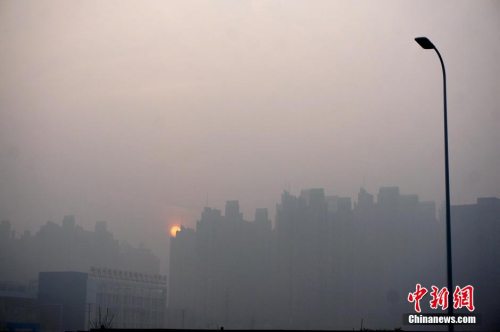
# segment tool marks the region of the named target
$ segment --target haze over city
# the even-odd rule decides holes
[[[53,2],[32,3],[23,1],[1,3],[1,140],[2,218],[15,222],[19,229],[32,229],[48,220],[58,220],[67,214],[75,214],[82,224],[92,225],[95,220],[106,220],[115,231],[144,240],[167,235],[166,227],[176,219],[191,227],[208,199],[210,205],[222,208],[226,199],[240,199],[245,216],[258,207],[272,208],[288,182],[293,192],[308,187],[325,187],[327,192],[354,196],[361,184],[370,189],[395,184],[439,203],[444,199],[441,72],[435,55],[421,50],[412,38],[419,35],[430,35],[440,47],[449,72],[451,194],[452,204],[471,203],[477,196],[500,196],[498,168],[499,114],[499,5],[495,2],[385,2],[383,6],[375,3],[222,1],[208,2],[101,2],[79,3]]]
[[[98,2],[31,1],[0,1],[0,220],[8,220],[18,235],[29,229],[34,234],[49,220],[60,224],[65,217],[73,214],[77,224],[93,231],[96,221],[106,221],[108,230],[134,247],[149,248],[160,261],[160,273],[168,275],[172,226],[195,228],[205,206],[224,210],[227,201],[237,200],[244,220],[254,220],[256,208],[267,208],[273,228],[283,190],[299,197],[303,189],[324,188],[324,194],[351,198],[354,204],[362,187],[375,196],[380,188],[398,186],[403,194],[418,194],[421,201],[436,202],[436,220],[445,197],[444,173],[442,72],[435,52],[423,51],[413,38],[427,35],[439,48],[445,62],[448,76],[448,114],[451,194],[451,205],[475,204],[478,197],[500,197],[500,93],[500,2],[491,1],[360,1],[125,1]]]

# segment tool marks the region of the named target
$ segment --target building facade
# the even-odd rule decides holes
[[[254,222],[245,220],[240,212],[238,201],[228,201],[223,216],[220,210],[206,207],[195,229],[182,228],[171,241],[170,274],[169,328],[214,328],[220,326],[233,329],[353,329],[363,318],[370,328],[400,328],[402,314],[412,309],[406,298],[417,283],[442,285],[445,280],[445,247],[440,237],[444,234],[444,225],[436,219],[436,205],[432,202],[420,202],[418,195],[402,195],[397,187],[380,188],[377,198],[362,188],[354,205],[349,197],[326,196],[322,188],[302,190],[297,197],[285,191],[276,207],[275,228],[271,228],[266,209],[257,209]]]
[[[87,273],[91,266],[105,266],[110,268],[122,270],[139,271],[150,274],[158,274],[160,269],[160,260],[148,248],[137,248],[115,239],[113,234],[107,228],[106,222],[98,221],[93,231],[86,230],[77,224],[73,215],[65,217],[60,225],[49,221],[34,234],[27,231],[17,238],[8,221],[1,221],[0,226],[0,266],[8,266],[9,268],[0,270],[0,281],[6,281],[29,282],[38,278],[38,273],[48,271],[74,271]]]
[[[40,310],[40,321],[42,331],[49,331],[88,330],[92,328],[98,328],[102,325],[108,328],[144,328],[166,328],[167,288],[166,284],[167,280],[166,276],[148,274],[112,269],[92,267],[89,273],[75,272],[40,272],[38,295],[38,299]]]
[[[40,330],[37,294],[37,283],[0,282],[0,330],[3,331],[26,330],[36,331]]]

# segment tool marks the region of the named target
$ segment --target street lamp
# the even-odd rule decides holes
[[[444,132],[445,154],[445,172],[446,194],[446,231],[447,253],[447,286],[449,291],[448,298],[448,311],[449,315],[453,315],[453,300],[452,296],[453,292],[452,273],[452,259],[451,242],[450,219],[450,199],[449,176],[448,142],[447,115],[447,103],[446,80],[446,74],[443,60],[438,50],[428,38],[424,37],[418,37],[414,40],[424,49],[435,49],[441,63],[443,76],[444,104]],[[453,331],[453,324],[449,324],[449,331]]]

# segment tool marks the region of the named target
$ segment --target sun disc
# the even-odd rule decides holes
[[[178,231],[180,231],[181,230],[179,226],[175,225],[176,226],[172,226],[170,230],[170,233],[172,237],[176,237],[177,230]]]

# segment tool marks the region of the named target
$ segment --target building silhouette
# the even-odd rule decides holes
[[[500,275],[500,249],[499,245],[500,233],[500,199],[493,197],[488,198],[477,198],[477,204],[451,206],[453,265],[454,273],[454,283],[462,287],[471,285],[475,287],[474,300],[476,309],[474,313],[481,314],[481,326],[469,326],[468,330],[494,330],[500,328],[500,303],[497,298],[500,293],[500,287],[497,280]],[[441,214],[442,223],[445,219],[445,215]],[[466,309],[456,311],[468,313]]]
[[[356,203],[348,197],[327,194],[320,188],[302,190],[298,197],[285,190],[276,208],[274,228],[266,208],[256,209],[254,221],[244,220],[238,201],[227,201],[223,215],[220,209],[205,207],[195,229],[183,227],[171,240],[168,297],[166,276],[158,276],[159,260],[148,250],[119,243],[108,230],[105,222],[97,222],[94,231],[87,231],[77,225],[73,216],[66,216],[61,225],[49,222],[33,235],[27,232],[17,238],[8,221],[0,222],[0,261],[2,265],[0,285],[0,328],[39,328],[44,331],[83,330],[100,315],[114,315],[114,328],[192,328],[270,329],[358,329],[362,320],[367,328],[392,329],[402,326],[402,315],[413,311],[413,305],[406,299],[418,283],[428,288],[446,286],[445,216],[443,207],[438,213],[435,202],[421,201],[418,195],[401,193],[398,187],[382,187],[375,196],[360,187]],[[478,198],[476,204],[451,206],[454,283],[459,286],[474,285],[475,314],[481,314],[481,325],[456,326],[456,330],[494,330],[500,327],[497,277],[500,273],[499,237],[500,233],[500,198]],[[423,313],[437,312],[430,309],[428,300],[421,303]]]
[[[65,216],[61,225],[49,221],[39,229],[37,233],[33,235],[28,231],[17,238],[8,221],[1,221],[0,228],[0,266],[8,266],[9,268],[0,270],[0,281],[6,281],[29,282],[33,280],[37,280],[39,272],[56,271],[65,271],[88,272],[91,266],[103,266],[109,268],[134,271],[142,273],[158,274],[160,261],[149,249],[133,247],[124,242],[120,243],[108,229],[105,221],[97,221],[94,231],[89,231],[76,224],[74,216]]]
[[[227,201],[224,215],[217,209],[206,207],[194,229],[183,228],[171,242],[170,272],[169,327],[204,328],[216,326],[235,328],[350,329],[358,326],[362,318],[371,328],[393,328],[401,326],[401,316],[412,309],[406,298],[418,283],[443,285],[445,281],[445,268],[444,225],[436,219],[436,207],[434,202],[420,202],[418,195],[402,195],[397,187],[386,187],[379,190],[376,203],[373,195],[361,188],[355,203],[349,197],[327,196],[321,188],[302,190],[298,197],[285,190],[276,209],[275,228],[271,227],[266,209],[257,209],[254,221],[246,221],[239,211],[239,202]]]

